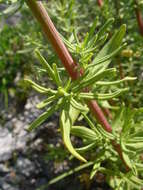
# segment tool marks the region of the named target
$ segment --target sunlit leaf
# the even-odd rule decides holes
[[[98,139],[96,133],[92,130],[86,127],[82,126],[72,126],[71,131],[72,134],[81,138],[89,140],[91,142],[93,142],[97,140]]]
[[[70,136],[70,132],[72,125],[69,114],[67,111],[63,110],[61,114],[60,120],[61,134],[62,132],[63,141],[65,145],[71,154],[77,158],[78,159],[82,161],[82,162],[86,162],[86,159],[81,156],[73,147],[72,143],[71,142]]]

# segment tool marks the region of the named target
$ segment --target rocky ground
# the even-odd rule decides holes
[[[61,156],[56,161],[55,151],[51,152],[51,149],[47,148],[49,144],[51,148],[63,146],[60,134],[57,130],[58,128],[58,114],[56,114],[48,120],[37,130],[29,133],[26,129],[27,129],[29,123],[35,119],[42,111],[36,109],[35,105],[40,101],[39,97],[36,95],[31,95],[28,99],[26,104],[21,112],[17,113],[14,106],[10,106],[7,112],[1,110],[0,143],[0,190],[35,190],[45,184],[51,179],[56,176],[74,166],[79,165],[75,161],[70,163],[66,156],[61,161]],[[71,177],[65,178],[65,179],[50,187],[47,187],[46,190],[71,190],[75,189],[80,190],[85,190],[84,182],[80,184],[80,178],[75,174]],[[108,189],[101,179],[98,184],[96,180],[91,187],[92,190],[97,190]],[[49,155],[46,160],[46,155]]]
[[[59,165],[59,168],[54,169],[54,164],[50,161],[47,163],[44,161],[43,156],[46,151],[45,148],[45,144],[52,144],[56,146],[61,141],[57,132],[56,134],[58,120],[56,115],[46,122],[40,129],[30,133],[26,131],[28,124],[32,121],[39,115],[41,111],[37,110],[34,105],[39,102],[39,98],[36,96],[31,96],[27,101],[23,111],[19,114],[15,113],[15,114],[11,113],[9,109],[8,113],[4,111],[0,114],[2,115],[1,119],[0,134],[0,176],[1,174],[0,183],[0,189],[5,190],[20,190],[24,189],[33,190],[40,186],[42,184],[47,182],[54,174],[53,170],[61,170],[62,166]],[[15,112],[14,109],[13,107],[13,112]]]

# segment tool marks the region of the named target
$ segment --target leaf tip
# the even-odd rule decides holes
[[[112,16],[109,20],[111,20],[109,21],[113,23],[115,20]]]
[[[124,31],[126,32],[126,27],[127,29],[126,24],[124,24],[121,26]]]

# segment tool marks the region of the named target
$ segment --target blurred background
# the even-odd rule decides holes
[[[9,2],[5,3],[0,1],[0,92],[0,181],[0,189],[5,190],[34,190],[41,187],[41,185],[46,184],[49,180],[75,166],[78,165],[79,161],[75,161],[69,159],[69,154],[64,148],[58,129],[58,112],[49,119],[36,131],[29,133],[26,131],[27,127],[42,111],[36,108],[36,104],[42,100],[42,97],[26,85],[23,80],[26,76],[31,76],[34,81],[38,81],[47,86],[51,84],[43,74],[39,68],[39,64],[34,54],[34,50],[38,47],[49,63],[55,62],[61,64],[50,44],[45,38],[39,25],[31,14],[26,4],[19,10],[12,14],[7,14],[3,15],[4,11],[8,8]],[[137,76],[137,81],[125,83],[130,87],[130,92],[120,98],[129,104],[138,108],[143,106],[143,1],[129,0],[51,0],[43,2],[51,18],[59,32],[69,41],[75,30],[80,40],[82,40],[95,20],[97,20],[96,32],[110,18],[116,19],[107,32],[109,33],[108,40],[114,32],[123,24],[127,24],[127,31],[123,42],[127,42],[127,46],[115,57],[111,64],[117,68],[118,72],[118,78],[121,79],[128,75],[133,77]],[[71,176],[46,189],[51,190],[75,190],[95,190],[110,189],[106,183],[104,175],[97,174],[94,180],[90,181],[88,170]],[[97,47],[97,52],[102,47]]]

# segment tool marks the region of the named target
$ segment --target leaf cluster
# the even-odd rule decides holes
[[[42,109],[46,109],[46,111],[29,126],[29,131],[35,129],[49,118],[53,114],[60,109],[60,129],[65,146],[72,155],[81,161],[94,164],[90,175],[92,180],[98,170],[99,171],[108,175],[109,183],[117,189],[123,189],[126,187],[140,188],[142,184],[142,180],[139,177],[140,171],[137,167],[141,165],[139,157],[142,150],[142,141],[138,136],[139,132],[136,137],[136,129],[132,130],[135,126],[134,116],[130,110],[124,107],[115,118],[116,119],[112,122],[113,128],[113,134],[106,132],[90,114],[89,116],[89,110],[86,104],[88,100],[97,99],[101,104],[110,99],[114,100],[129,89],[120,87],[124,81],[135,80],[135,78],[127,77],[121,80],[115,80],[116,68],[109,68],[109,65],[112,59],[124,46],[120,46],[125,33],[125,27],[123,24],[119,30],[115,32],[111,39],[106,43],[93,59],[84,62],[80,61],[79,71],[81,67],[84,71],[83,74],[78,81],[71,81],[70,77],[67,80],[60,70],[54,62],[51,66],[41,54],[38,49],[35,51],[36,55],[51,81],[55,84],[54,89],[45,87],[34,82],[30,79],[25,79],[25,81],[31,85],[38,92],[47,96],[42,102],[37,105],[37,108]],[[95,22],[89,32],[85,37],[84,42],[79,42],[76,32],[73,34],[74,38],[73,39],[74,44],[70,41],[63,38],[65,42],[72,52],[79,56],[81,61],[85,59],[85,55],[95,50],[96,45],[101,42],[104,33],[112,20],[108,20],[94,38]],[[114,141],[122,146],[123,158],[127,165],[131,170],[126,173],[125,169],[117,153],[113,148],[112,143]],[[82,139],[83,145],[82,147],[75,148],[73,143],[71,140],[71,135]],[[77,125],[75,123],[79,116],[87,123],[85,126]],[[138,151],[134,153],[135,146]],[[131,136],[127,141],[127,135]],[[79,47],[80,51],[76,51]],[[141,129],[139,122],[139,130]],[[118,181],[118,188],[116,182],[116,181]],[[135,139],[132,138],[135,134]],[[106,91],[109,93],[102,93]]]

